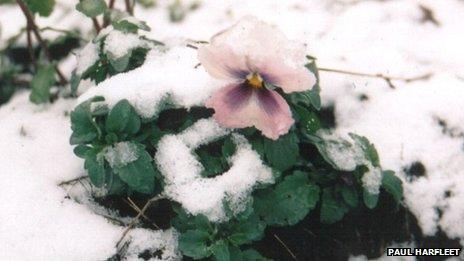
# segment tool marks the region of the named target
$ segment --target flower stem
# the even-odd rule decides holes
[[[407,83],[415,81],[424,80],[429,79],[432,75],[432,73],[428,73],[421,75],[413,77],[400,77],[385,75],[380,73],[376,74],[373,74],[357,72],[345,70],[328,68],[323,68],[319,67],[318,70],[320,71],[336,73],[350,75],[366,77],[371,78],[379,78],[385,80],[389,86],[393,89],[395,89],[395,87],[392,82],[394,80],[402,81]]]

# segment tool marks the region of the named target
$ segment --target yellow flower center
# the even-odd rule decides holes
[[[261,76],[257,73],[250,73],[246,78],[249,85],[254,88],[262,88],[263,86],[263,80]]]

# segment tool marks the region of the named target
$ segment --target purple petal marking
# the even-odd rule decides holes
[[[244,82],[245,83],[236,84],[238,85],[231,89],[225,94],[225,102],[230,109],[232,110],[236,110],[238,109],[248,102],[252,94],[253,90]]]
[[[271,91],[263,88],[256,91],[257,93],[258,100],[260,105],[268,115],[273,115],[277,112],[279,111],[279,105],[275,98],[272,95]]]
[[[260,71],[259,73],[262,78],[264,82],[280,87],[278,83],[279,83],[278,79],[279,78],[269,73],[264,72]]]
[[[249,71],[244,69],[234,68],[227,67],[226,70],[237,79],[242,80],[246,79],[247,75],[250,73]]]

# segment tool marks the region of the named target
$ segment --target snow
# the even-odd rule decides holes
[[[79,75],[83,74],[86,70],[97,62],[99,58],[99,54],[100,48],[98,44],[91,42],[90,42],[77,54],[77,58],[76,73]]]
[[[248,142],[242,135],[233,134],[233,140],[237,146],[237,150],[230,160],[231,167],[228,171],[213,178],[203,178],[200,174],[204,168],[192,153],[197,147],[227,134],[227,130],[222,128],[212,119],[204,119],[199,121],[179,135],[166,135],[160,140],[155,158],[161,172],[165,179],[164,195],[182,204],[183,208],[192,214],[203,214],[212,221],[217,222],[226,221],[227,219],[223,205],[224,201],[229,202],[233,213],[237,214],[244,209],[244,204],[255,185],[274,182],[271,169],[264,165],[258,154],[253,150]]]
[[[132,143],[128,142],[120,142],[112,146],[108,147],[104,155],[105,158],[112,168],[117,167],[122,167],[138,159],[138,149],[136,145]]]
[[[117,59],[122,57],[130,51],[139,47],[148,47],[148,43],[140,38],[137,34],[129,33],[125,33],[118,30],[113,30],[108,33],[105,40],[104,49],[112,58]]]
[[[393,81],[397,89],[391,89],[383,80],[358,77],[321,72],[323,105],[334,105],[337,123],[336,134],[353,132],[367,137],[378,148],[383,168],[395,170],[404,181],[406,204],[418,219],[425,235],[432,235],[441,229],[450,237],[460,238],[464,246],[464,229],[462,225],[464,214],[464,167],[463,138],[459,135],[451,135],[438,124],[437,118],[444,120],[457,133],[463,130],[464,78],[464,35],[462,29],[464,6],[460,0],[336,1],[267,0],[253,1],[248,0],[226,1],[204,0],[196,11],[188,13],[183,23],[170,24],[166,7],[170,1],[159,1],[156,9],[136,8],[135,15],[153,28],[146,36],[160,40],[178,38],[205,40],[249,13],[262,20],[274,24],[289,37],[305,43],[309,54],[316,56],[321,67],[335,68],[408,77],[433,71],[433,76],[426,80],[413,82]],[[0,107],[0,175],[3,187],[0,191],[0,260],[40,259],[47,255],[49,260],[103,260],[115,253],[114,246],[122,231],[120,227],[110,224],[86,204],[79,204],[65,198],[67,192],[58,183],[84,174],[82,160],[74,156],[68,142],[70,133],[69,118],[63,115],[80,102],[96,95],[103,95],[110,107],[126,97],[142,116],[149,118],[157,113],[157,104],[169,96],[180,107],[189,107],[203,103],[210,93],[222,85],[208,76],[198,64],[195,50],[178,43],[165,52],[158,50],[151,51],[144,66],[128,73],[115,76],[88,90],[78,101],[60,99],[52,105],[34,106],[27,101],[28,92],[18,93],[9,104]],[[60,9],[49,18],[37,18],[40,26],[78,27],[89,40],[92,22],[77,12],[68,13],[76,3],[60,0]],[[1,44],[19,30],[25,21],[19,10],[10,6],[0,6]],[[407,180],[404,168],[419,160],[426,168],[425,176]],[[430,8],[439,22],[438,26],[429,21],[421,22],[423,16],[418,5]],[[169,137],[182,147],[172,149],[191,158],[184,141],[177,137]],[[76,64],[69,62],[60,64],[65,72],[73,70]],[[46,38],[54,37],[57,33],[46,31]],[[361,93],[369,98],[364,101],[358,100]],[[145,238],[140,234],[134,234],[134,239]],[[202,167],[195,165],[195,174]],[[217,219],[222,213],[213,213]]]
[[[159,251],[161,252],[160,257],[153,258],[149,260],[156,261],[160,260],[167,261],[173,261],[180,260],[181,257],[179,252],[177,250],[177,234],[175,230],[171,229],[164,231],[151,231],[144,229],[138,229],[138,228],[130,231],[126,242],[130,242],[125,252],[124,256],[124,260],[129,261],[143,260],[145,259],[139,258],[139,254],[144,252],[148,250],[152,253]]]
[[[154,117],[159,110],[159,105],[168,98],[178,106],[188,108],[197,105],[205,104],[204,102],[214,90],[222,86],[221,82],[213,79],[201,68],[197,68],[198,60],[196,56],[196,50],[182,45],[172,46],[168,51],[152,50],[147,56],[146,64],[128,73],[117,75],[99,84],[97,88],[90,88],[88,92],[79,97],[79,101],[81,102],[95,96],[103,96],[109,107],[113,106],[122,99],[127,99],[135,108],[140,115],[146,118]]]
[[[345,133],[332,133],[326,130],[321,130],[316,134],[324,140],[324,148],[329,158],[339,170],[348,171],[354,171],[357,166],[363,165],[367,167],[367,171],[364,173],[362,178],[363,186],[370,194],[378,194],[382,179],[382,169],[374,166],[366,157],[361,144],[355,139],[351,137],[352,142],[348,141],[345,137]]]
[[[62,99],[50,106],[38,107],[29,102],[27,92],[22,92],[0,110],[0,137],[2,146],[0,148],[0,178],[2,182],[0,193],[1,204],[0,227],[0,260],[26,260],[41,259],[45,257],[49,260],[94,260],[107,258],[115,252],[115,244],[123,230],[110,224],[103,217],[93,214],[86,206],[75,203],[65,198],[67,193],[57,185],[62,181],[74,178],[84,173],[82,160],[75,157],[69,144],[70,126],[69,117],[64,114],[73,108],[75,101]]]

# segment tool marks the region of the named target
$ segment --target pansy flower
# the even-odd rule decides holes
[[[207,72],[213,77],[227,81],[226,85],[215,92],[206,103],[206,107],[215,109],[214,119],[226,127],[235,128],[256,127],[268,138],[276,140],[279,136],[287,133],[294,122],[289,105],[275,89],[279,88],[285,93],[299,92],[311,89],[316,84],[316,77],[304,67],[305,63],[305,46],[288,40],[281,31],[253,17],[247,16],[231,27],[213,36],[209,44],[201,46],[198,51],[199,60]]]

